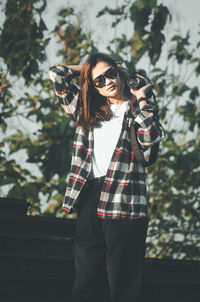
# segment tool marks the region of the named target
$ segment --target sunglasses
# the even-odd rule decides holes
[[[116,79],[117,77],[118,71],[114,68],[112,67],[110,68],[93,80],[94,86],[98,88],[102,88],[104,87],[106,82],[106,78],[112,79]]]

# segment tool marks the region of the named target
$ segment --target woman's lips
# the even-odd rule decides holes
[[[115,89],[115,85],[112,85],[108,87],[107,90],[108,91],[113,91]]]

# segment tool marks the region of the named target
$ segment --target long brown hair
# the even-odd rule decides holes
[[[105,62],[117,69],[119,71],[117,64],[111,57],[103,53],[94,53],[89,56],[86,61],[81,70],[80,78],[81,82],[80,103],[79,112],[79,118],[78,125],[82,126],[84,131],[86,132],[90,129],[99,126],[100,121],[106,121],[110,120],[113,116],[111,111],[109,101],[108,103],[107,98],[99,94],[95,87],[94,87],[91,75],[92,69],[100,62]]]

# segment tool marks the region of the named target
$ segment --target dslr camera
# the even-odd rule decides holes
[[[151,84],[151,82],[149,78],[147,76],[145,71],[143,70],[138,70],[137,72],[131,73],[127,81],[128,86],[132,89],[137,90],[138,90],[142,87],[148,84]],[[151,88],[146,91],[146,97],[149,98],[152,96],[153,92]]]

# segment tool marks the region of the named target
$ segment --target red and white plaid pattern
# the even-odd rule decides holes
[[[158,110],[155,104],[149,103],[141,110],[134,106],[134,101],[130,99],[127,111],[125,115],[119,140],[115,149],[106,175],[102,187],[97,213],[100,218],[109,219],[132,219],[139,217],[147,216],[147,196],[145,180],[145,172],[143,167],[134,158],[130,143],[130,134],[131,126],[135,125],[137,132],[137,139],[142,149],[145,150],[161,140],[164,136],[163,128],[159,122],[158,114]],[[75,204],[82,188],[89,177],[92,169],[93,138],[93,132],[92,128],[86,136],[81,127],[77,126],[75,134],[72,159],[70,175],[64,199],[63,208],[69,212]],[[75,121],[78,119],[76,110],[78,105],[80,88],[76,85],[72,84],[71,80],[74,76],[72,71],[66,67],[61,65],[57,65],[50,68],[49,72],[49,76],[58,99],[65,112]]]

